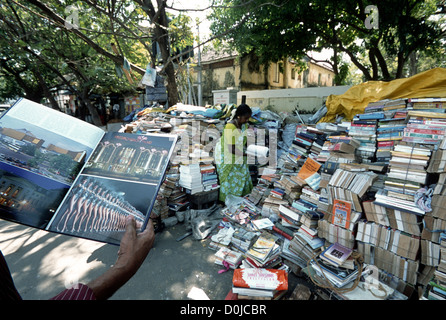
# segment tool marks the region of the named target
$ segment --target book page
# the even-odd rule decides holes
[[[164,177],[170,158],[175,146],[177,137],[165,134],[141,135],[126,133],[107,132],[87,162],[48,226],[47,230],[113,244],[118,245],[125,231],[125,218],[130,215],[135,218],[138,233],[144,230]]]
[[[91,148],[94,148],[105,132],[98,127],[76,118],[37,103],[26,99],[22,99],[7,111],[7,117],[15,118],[58,135],[68,137],[73,141],[87,146]]]

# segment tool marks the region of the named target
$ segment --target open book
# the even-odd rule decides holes
[[[107,133],[101,129],[81,120],[26,99],[19,99],[0,119],[0,218],[45,230],[118,245],[125,230],[125,216],[133,215],[137,223],[138,232],[144,230],[161,184],[177,139],[176,135],[142,135],[112,132]]]

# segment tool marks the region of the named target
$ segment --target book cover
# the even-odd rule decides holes
[[[140,135],[125,133],[106,133],[101,129],[93,125],[26,99],[19,99],[0,119],[0,152],[4,155],[0,158],[1,182],[0,217],[4,219],[40,229],[118,245],[124,231],[123,224],[127,215],[134,215],[140,232],[145,227],[166,171],[169,158],[176,142],[176,136],[164,135]]]
[[[335,244],[330,245],[326,250],[321,253],[321,258],[322,256],[326,258],[330,261],[335,262],[338,266],[343,264],[350,256],[352,254],[353,250],[344,246],[343,246],[338,243],[333,243]]]
[[[307,158],[305,162],[299,171],[298,176],[299,178],[304,179],[305,179],[311,176],[315,173],[317,173],[319,169],[321,166],[321,164],[314,160],[310,158]]]
[[[334,199],[333,203],[332,220],[332,224],[348,229],[350,224],[351,216],[351,203],[349,202],[337,199]]]
[[[239,287],[260,289],[273,290],[279,290],[279,291],[288,289],[288,273],[284,270],[274,269],[252,268],[247,268],[243,269],[235,269],[233,276],[233,287]]]

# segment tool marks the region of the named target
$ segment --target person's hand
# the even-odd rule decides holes
[[[144,231],[138,234],[136,231],[136,223],[134,217],[128,216],[126,219],[126,230],[120,244],[120,248],[118,252],[118,257],[114,267],[122,269],[133,274],[137,271],[144,261],[153,245],[155,238],[154,227],[151,219],[150,218]]]
[[[132,277],[141,266],[153,245],[155,238],[153,223],[150,219],[145,230],[137,235],[136,228],[136,222],[132,216],[126,218],[126,230],[121,241],[116,263],[103,274],[87,284],[92,290],[96,299],[100,300],[107,299],[111,296]]]

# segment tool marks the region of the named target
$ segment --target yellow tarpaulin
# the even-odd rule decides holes
[[[344,115],[347,120],[351,120],[357,114],[363,113],[365,108],[370,102],[374,102],[386,99],[411,98],[431,98],[436,97],[441,98],[446,97],[446,68],[436,68],[431,70],[423,72],[409,78],[397,79],[389,82],[379,81],[371,81],[354,86],[341,95],[331,95],[326,99],[327,114],[318,122],[334,122],[337,115]]]

